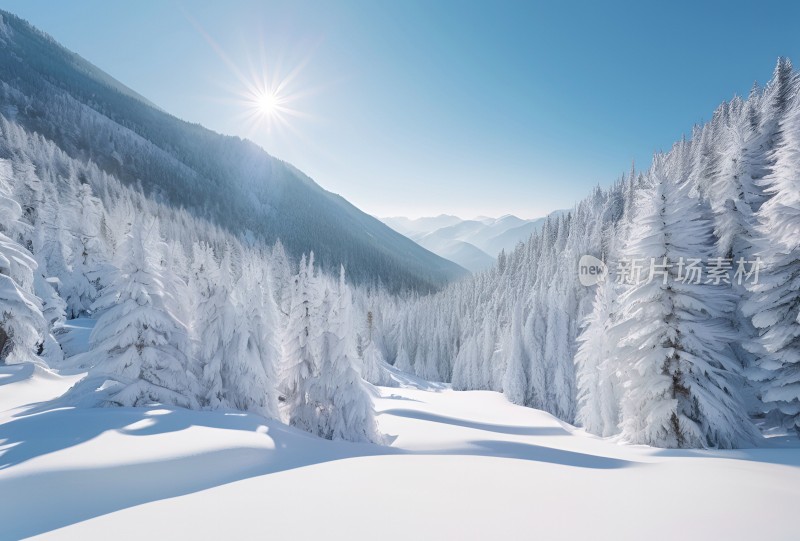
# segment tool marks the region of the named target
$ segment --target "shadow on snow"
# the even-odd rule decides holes
[[[12,495],[0,508],[0,540],[18,539],[43,533],[116,511],[150,502],[179,496],[250,478],[342,459],[385,455],[474,456],[497,457],[558,464],[570,467],[609,469],[633,466],[631,462],[516,442],[476,439],[459,448],[430,451],[415,451],[375,445],[322,440],[276,421],[268,421],[256,415],[228,412],[200,412],[167,407],[78,409],[60,406],[57,402],[36,404],[0,426],[0,494]],[[52,470],[42,469],[30,474],[14,471],[14,466],[85,443],[105,433],[113,432],[134,437],[183,431],[192,427],[204,427],[245,432],[257,434],[252,447],[242,446],[202,452],[185,456],[133,463],[113,464],[114,457],[102,457],[109,465],[64,467]],[[490,425],[425,414],[416,418],[446,422],[492,432],[515,434],[562,435],[560,429]],[[405,409],[385,413],[408,414]],[[138,445],[135,438],[125,445]]]

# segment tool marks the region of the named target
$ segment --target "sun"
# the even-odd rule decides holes
[[[245,102],[249,121],[254,127],[258,126],[265,127],[269,130],[279,127],[289,127],[289,118],[300,114],[290,106],[295,96],[286,89],[283,83],[271,85],[266,82],[260,85],[248,85]]]
[[[279,96],[275,93],[271,91],[265,91],[255,96],[255,105],[259,113],[265,117],[271,117],[279,112],[280,105],[281,101]]]
[[[319,92],[322,87],[317,86],[309,87],[303,75],[304,70],[311,61],[313,50],[293,49],[297,54],[284,58],[273,54],[263,38],[260,46],[253,47],[252,52],[257,53],[252,57],[246,55],[241,59],[233,59],[205,30],[199,23],[190,17],[189,21],[229,70],[231,77],[219,82],[231,96],[220,101],[236,107],[234,118],[241,123],[246,136],[252,138],[260,134],[283,134],[286,130],[302,138],[295,121],[314,120],[316,116],[303,109],[303,104],[308,105],[307,99]]]
[[[311,114],[296,109],[295,103],[312,94],[311,90],[301,91],[293,82],[300,68],[297,68],[284,77],[274,74],[268,78],[266,68],[262,66],[261,70],[253,70],[251,77],[245,78],[243,74],[240,79],[244,87],[238,90],[239,97],[236,101],[241,107],[240,117],[244,122],[249,137],[262,130],[266,133],[279,133],[286,130],[299,134],[293,120],[313,118]]]

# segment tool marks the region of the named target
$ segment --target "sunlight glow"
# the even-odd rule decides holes
[[[310,87],[300,82],[300,75],[310,60],[313,49],[290,58],[280,54],[268,54],[269,49],[263,36],[257,41],[261,44],[253,48],[253,55],[234,60],[193,17],[185,13],[187,19],[229,69],[232,79],[221,84],[233,98],[223,101],[235,104],[240,112],[236,115],[241,122],[246,137],[252,138],[258,135],[284,136],[288,131],[309,145],[297,126],[299,120],[314,120],[314,116],[296,107],[318,92],[320,87]]]
[[[287,129],[294,132],[295,128],[290,123],[291,117],[305,117],[308,116],[291,107],[292,103],[301,95],[289,88],[292,77],[270,80],[262,73],[243,80],[244,88],[240,92],[240,102],[243,106],[243,120],[251,133],[256,131],[260,128],[266,128],[269,133],[276,129]]]
[[[280,97],[271,92],[267,91],[256,97],[256,103],[261,113],[266,116],[271,116],[277,112],[280,101]]]

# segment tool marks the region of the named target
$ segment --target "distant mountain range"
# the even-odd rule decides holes
[[[468,272],[452,262],[434,254],[356,208],[341,196],[327,191],[295,167],[271,156],[251,141],[215,133],[199,125],[185,122],[167,113],[16,16],[0,11],[0,115],[53,142],[70,158],[93,163],[128,186],[138,187],[149,198],[187,211],[241,237],[271,243],[279,238],[292,256],[314,251],[318,265],[334,273],[344,264],[350,278],[359,283],[381,283],[393,291],[408,289],[429,292]]]
[[[442,214],[438,216],[413,219],[398,217],[380,218],[385,224],[441,257],[448,259],[473,272],[480,271],[490,267],[502,250],[511,251],[519,242],[523,242],[542,226],[545,218],[524,219],[511,215],[494,218],[482,216],[467,220],[455,216]]]

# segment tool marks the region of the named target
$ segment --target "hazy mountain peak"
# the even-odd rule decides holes
[[[451,260],[473,272],[482,270],[492,265],[496,257],[502,250],[510,251],[520,242],[527,240],[529,236],[542,225],[544,218],[529,220],[522,219],[512,214],[506,214],[496,218],[481,215],[467,221],[454,216],[443,214],[435,217],[427,217],[412,219],[403,217],[383,218],[382,221],[397,231],[407,236],[422,246],[443,257]]]

